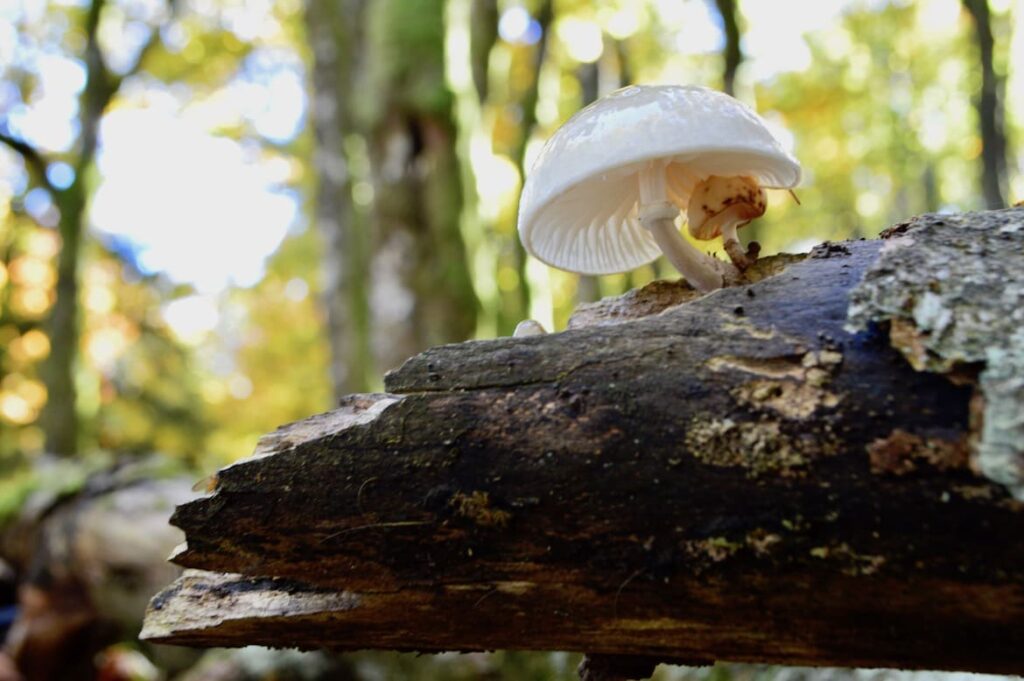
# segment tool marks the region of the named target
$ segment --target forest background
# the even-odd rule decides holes
[[[16,0],[0,5],[0,518],[17,511],[45,461],[106,462],[115,457],[156,454],[199,475],[250,453],[260,435],[284,423],[329,409],[342,394],[380,389],[384,372],[428,345],[508,334],[524,318],[561,330],[575,305],[675,274],[662,262],[622,275],[594,278],[555,271],[525,256],[515,233],[517,203],[523,177],[546,138],[582,105],[630,83],[694,83],[726,90],[757,109],[805,166],[799,206],[783,192],[771,193],[768,214],[745,231],[769,252],[804,251],[822,240],[867,237],[915,213],[1001,207],[1024,198],[1024,7],[1019,0],[601,0]]]

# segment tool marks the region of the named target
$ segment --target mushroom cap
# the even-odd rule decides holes
[[[764,214],[767,204],[765,193],[754,178],[737,176],[726,178],[710,178],[694,187],[687,210],[687,228],[692,237],[699,240],[711,240],[722,235],[723,224],[738,222],[737,228],[745,227],[752,220]]]
[[[520,202],[518,226],[521,241],[529,254],[554,267],[585,274],[606,274],[626,271],[653,261],[662,253],[653,238],[638,220],[639,172],[652,159],[666,163],[668,199],[685,212],[693,186],[710,175],[754,177],[764,188],[792,188],[800,182],[801,166],[772,135],[761,118],[747,106],[726,94],[698,86],[630,86],[612,93],[576,113],[547,141],[526,179]]]

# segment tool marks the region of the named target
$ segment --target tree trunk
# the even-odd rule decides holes
[[[497,0],[472,0],[469,10],[470,14],[470,57],[473,82],[477,97],[477,101],[482,105],[487,100],[489,89],[489,68],[491,51],[498,38],[498,32],[499,12]]]
[[[81,446],[75,377],[75,365],[78,357],[80,336],[78,271],[83,255],[86,204],[92,190],[90,175],[98,146],[100,124],[105,111],[125,79],[139,71],[147,55],[160,40],[159,27],[152,27],[139,48],[135,60],[122,75],[114,75],[107,66],[99,41],[100,26],[106,0],[92,0],[86,12],[82,31],[85,43],[83,57],[86,81],[80,97],[78,119],[79,136],[73,157],[74,179],[68,188],[61,190],[51,184],[46,176],[47,160],[27,142],[8,135],[5,126],[0,126],[0,141],[21,154],[36,182],[48,191],[60,211],[59,228],[61,244],[57,265],[56,299],[45,324],[51,347],[50,353],[40,370],[49,394],[39,419],[48,451],[61,455],[75,455]],[[175,8],[175,0],[167,0],[171,13]]]
[[[970,14],[974,23],[982,78],[981,89],[976,101],[982,147],[982,169],[981,182],[986,208],[1000,208],[1006,205],[1007,159],[1006,140],[1004,128],[1004,98],[1005,83],[996,73],[994,65],[994,53],[995,43],[992,30],[990,9],[987,0],[963,0],[964,6]]]
[[[585,309],[587,326],[556,334],[443,346],[413,358],[386,378],[387,394],[351,396],[339,410],[284,427],[261,441],[254,456],[221,471],[214,494],[178,508],[172,522],[186,531],[187,544],[173,559],[183,566],[232,574],[191,573],[153,600],[143,637],[192,645],[261,644],[416,650],[555,649],[700,662],[720,659],[790,664],[905,667],[1020,673],[1024,668],[1024,543],[1024,507],[1002,484],[1022,495],[1023,465],[1013,481],[992,453],[1008,442],[1019,465],[1024,459],[1019,417],[1024,400],[1024,341],[1017,332],[1024,321],[1024,208],[991,213],[927,217],[889,231],[896,241],[825,244],[805,259],[781,256],[758,263],[748,284],[701,296],[684,285],[661,282]],[[997,279],[1004,296],[988,295]]]
[[[536,18],[541,30],[541,38],[534,49],[532,71],[533,76],[519,97],[518,104],[520,115],[519,128],[520,134],[511,152],[511,158],[518,168],[520,176],[524,184],[529,168],[526,161],[527,149],[537,123],[537,114],[536,110],[539,99],[539,82],[547,54],[554,13],[552,0],[540,0],[536,12]],[[527,275],[527,253],[517,237],[512,243],[513,255],[513,264],[518,276],[519,286],[517,290],[518,296],[511,319],[506,318],[501,326],[511,328],[530,313],[531,291]]]
[[[577,70],[577,79],[580,85],[581,95],[580,110],[600,98],[600,67],[597,61],[583,64]],[[598,277],[580,274],[577,278],[576,300],[577,304],[597,301],[600,297],[600,286]]]
[[[470,338],[475,330],[477,306],[460,229],[460,216],[463,199],[453,114],[453,97],[445,81],[444,46],[444,3],[440,0],[379,0],[368,7],[365,61],[369,73],[363,89],[369,95],[361,114],[369,135],[369,152],[373,176],[375,235],[371,268],[374,347],[379,366],[389,368],[430,345]]]
[[[723,68],[723,91],[730,95],[735,95],[735,80],[737,71],[743,59],[740,42],[741,38],[736,0],[714,0],[722,21],[724,37],[723,56],[724,61]]]
[[[336,399],[348,393],[368,390],[375,374],[370,339],[368,244],[366,215],[353,204],[353,170],[345,140],[358,139],[353,110],[356,105],[352,96],[364,40],[362,24],[366,3],[362,0],[307,0],[306,23],[314,58],[312,117],[316,141],[314,164],[317,170],[316,223],[324,243],[321,265],[324,277],[323,299],[331,351],[331,375]]]
[[[74,166],[75,175],[72,185],[65,190],[52,193],[60,213],[59,228],[61,243],[57,266],[56,298],[46,323],[51,350],[41,372],[47,387],[48,398],[39,417],[47,450],[58,455],[74,455],[79,451],[80,424],[77,409],[77,392],[75,384],[75,366],[78,356],[80,335],[78,270],[82,255],[86,203],[92,188],[88,178],[98,145],[99,126],[105,110],[121,83],[107,69],[99,44],[98,31],[105,3],[101,0],[92,0],[86,15],[84,30],[86,39],[84,55],[86,81],[79,107],[80,136]]]
[[[461,229],[475,293],[479,302],[475,335],[485,337],[494,336],[498,329],[500,291],[496,281],[498,243],[490,219],[483,215],[477,184],[478,169],[474,167],[473,156],[474,140],[486,134],[484,121],[489,118],[484,112],[490,88],[490,55],[498,36],[499,11],[496,0],[446,0],[446,59],[447,82],[454,96],[453,114],[456,125],[456,152],[459,160],[462,200]]]
[[[77,405],[77,390],[74,376],[79,347],[80,329],[78,292],[79,288],[78,268],[82,255],[82,237],[87,189],[83,177],[78,175],[69,189],[54,194],[60,214],[58,229],[61,237],[61,248],[58,254],[56,292],[54,304],[44,326],[51,345],[50,354],[41,366],[41,376],[47,388],[47,399],[38,419],[43,432],[47,451],[58,455],[69,456],[78,453],[80,427]]]

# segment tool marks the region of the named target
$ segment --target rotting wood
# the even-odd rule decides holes
[[[917,371],[893,348],[884,324],[854,334],[845,329],[849,293],[878,258],[882,242],[827,244],[779,274],[748,286],[726,289],[640,319],[548,335],[441,346],[413,358],[386,378],[388,394],[352,396],[340,410],[282,428],[262,441],[255,457],[221,470],[213,495],[180,507],[173,518],[189,540],[174,559],[183,566],[235,575],[191,572],[153,600],[143,637],[188,645],[246,645],[422,650],[553,649],[664,659],[753,661],[790,664],[947,669],[1020,673],[1024,666],[1024,505],[970,468],[972,370],[953,377]]]

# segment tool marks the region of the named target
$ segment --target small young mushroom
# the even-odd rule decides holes
[[[698,291],[717,289],[756,259],[756,243],[744,254],[735,231],[765,212],[765,188],[793,188],[802,175],[799,163],[785,151],[756,113],[728,95],[697,86],[631,86],[613,93],[578,112],[548,140],[526,180],[521,199],[518,227],[521,241],[528,252],[549,265],[574,272],[593,275],[621,272],[649,263],[663,253]],[[701,252],[681,235],[674,221],[681,211],[686,211],[692,237],[707,240],[721,235],[733,266]]]
[[[767,204],[765,192],[753,177],[726,177],[712,176],[696,185],[690,199],[687,214],[688,231],[697,240],[709,240],[722,235],[724,248],[732,263],[741,271],[755,262],[761,245],[752,241],[747,251],[743,251],[737,236],[737,229],[746,225],[752,220],[764,214]]]
[[[545,335],[547,332],[540,323],[532,319],[527,319],[518,323],[513,333],[513,337],[528,337],[532,336]]]

